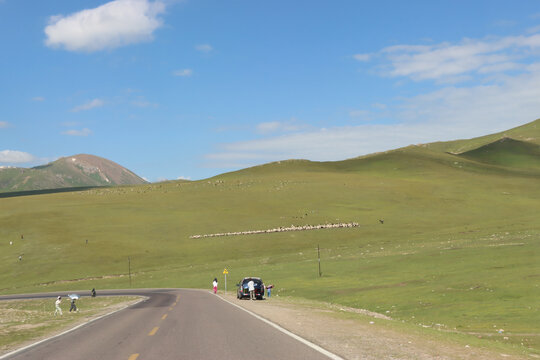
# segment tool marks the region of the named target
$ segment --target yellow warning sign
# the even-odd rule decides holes
[[[223,274],[228,274],[228,270],[225,268],[223,272]]]

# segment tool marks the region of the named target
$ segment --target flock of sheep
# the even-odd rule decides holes
[[[292,231],[301,231],[318,229],[339,228],[347,228],[358,227],[359,223],[353,222],[351,223],[344,223],[313,225],[306,225],[298,226],[292,225],[289,227],[281,227],[272,229],[262,230],[257,230],[237,232],[232,232],[211,234],[195,235],[190,236],[190,238],[195,239],[209,237],[231,236],[240,235],[245,235],[267,233],[281,232]]]

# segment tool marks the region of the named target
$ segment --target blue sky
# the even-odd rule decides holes
[[[540,3],[533,1],[335,1],[115,0],[58,0],[52,1],[0,0],[0,166],[30,167],[82,152],[111,159],[150,181],[184,178],[199,179],[246,167],[283,159],[339,160],[413,144],[480,136],[517,126],[540,118]]]

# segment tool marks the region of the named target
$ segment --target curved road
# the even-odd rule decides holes
[[[145,295],[148,299],[68,333],[17,353],[6,359],[29,359],[80,360],[111,359],[132,360],[157,359],[161,360],[216,359],[292,359],[329,360],[327,356],[291,337],[207,291],[181,289],[162,289],[158,290],[135,290],[101,291],[97,295]],[[65,294],[50,293],[20,296],[0,296],[0,300],[13,299],[50,297],[52,302],[56,296]]]

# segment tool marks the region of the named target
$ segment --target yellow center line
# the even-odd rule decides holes
[[[154,327],[148,335],[149,336],[151,336],[156,335],[154,334],[158,331],[159,327]]]
[[[169,307],[169,311],[171,311],[173,308],[174,307]]]
[[[138,358],[139,354],[137,353],[130,355],[128,359],[129,360],[136,360]]]
[[[161,319],[164,320],[165,320],[165,318],[169,315],[165,314],[164,314]]]

